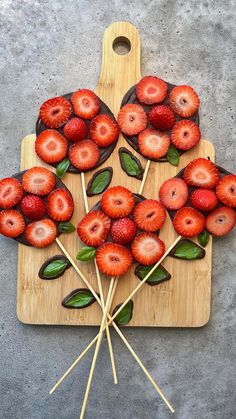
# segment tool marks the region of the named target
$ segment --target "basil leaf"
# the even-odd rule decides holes
[[[70,162],[68,158],[65,158],[65,159],[58,163],[58,164],[56,168],[56,173],[59,178],[62,178],[68,169],[70,165]]]
[[[76,229],[74,225],[70,222],[60,222],[58,226],[58,231],[61,233],[71,233],[75,231]]]
[[[59,260],[59,259],[51,262],[45,267],[42,273],[42,274],[44,277],[45,278],[52,279],[62,275],[64,272],[68,264],[65,260]]]
[[[203,231],[203,232],[198,235],[198,241],[201,246],[206,247],[207,243],[208,244],[210,236],[209,232],[206,230]]]
[[[113,171],[112,167],[108,167],[98,171],[93,175],[88,184],[86,193],[89,196],[97,195],[105,191],[105,190],[109,185],[111,181],[113,175]]]
[[[79,309],[84,308],[90,305],[95,302],[95,298],[89,289],[85,289],[81,288],[82,289],[77,289],[71,292],[68,296],[63,299],[62,304],[64,307],[69,308],[77,308]]]
[[[185,239],[183,239],[174,247],[170,253],[170,255],[176,258],[188,260],[202,259],[205,255],[205,250],[201,247],[199,246],[195,243],[189,240]]]
[[[117,325],[124,325],[128,323],[132,319],[133,307],[133,302],[131,299],[123,308],[121,311],[114,320]],[[118,304],[113,311],[112,315],[114,315],[118,310],[121,306],[123,304]]]
[[[160,283],[168,280],[171,278],[171,274],[161,265],[154,270],[154,271],[151,275],[146,282],[147,284],[152,285],[156,285]],[[137,277],[141,280],[143,280],[151,270],[152,269],[154,265],[145,266],[140,264],[136,267],[134,272]]]
[[[120,163],[122,168],[126,173],[129,176],[137,178],[141,180],[143,176],[143,170],[142,166],[140,162],[129,150],[124,147],[123,147],[119,149],[119,153]]]
[[[93,259],[96,253],[96,248],[87,246],[84,246],[77,254],[76,259],[82,261],[87,261]]]
[[[173,166],[178,166],[179,164],[179,155],[180,157],[178,150],[171,144],[166,155],[166,157],[170,164],[175,165]]]

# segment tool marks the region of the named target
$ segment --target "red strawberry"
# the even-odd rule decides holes
[[[166,216],[165,208],[160,202],[152,199],[147,199],[137,204],[134,210],[133,217],[134,215],[134,220],[139,229],[144,230],[149,232],[153,232],[159,230],[163,226]]]
[[[100,246],[99,247],[96,252],[96,259],[97,265],[100,271],[104,274],[114,277],[118,277],[124,274],[129,270],[131,266],[133,261],[131,253],[127,248],[118,244],[114,243],[109,243],[107,242]]]
[[[197,210],[193,208],[189,207],[184,207],[180,209],[179,209],[174,218],[173,223],[175,229],[178,234],[185,237],[192,237],[196,236],[204,230],[205,226],[205,219],[203,215]]]
[[[82,119],[75,117],[71,119],[64,125],[63,132],[65,136],[68,140],[72,142],[76,142],[78,141],[86,138],[88,132],[88,128],[85,122]]]
[[[64,124],[66,122],[67,122],[72,112],[72,107],[70,102],[63,97],[55,97],[44,102],[40,108],[39,115],[40,118],[45,125],[50,128],[58,128]]]
[[[23,189],[20,182],[15,178],[5,178],[1,180],[0,181],[0,207],[4,209],[8,209],[18,204],[22,198],[23,194]]]
[[[165,246],[163,241],[159,239],[156,234],[144,232],[136,236],[132,244],[131,248],[133,256],[135,260],[143,265],[150,265],[156,263],[163,255],[165,251]]]
[[[140,151],[142,155],[150,159],[158,159],[165,156],[169,148],[170,144],[170,138],[165,133],[148,128],[147,127],[144,131],[139,134],[138,139],[138,146]]]
[[[100,147],[106,147],[118,140],[119,132],[119,128],[117,124],[113,118],[108,115],[104,114],[100,114],[94,118],[91,122],[90,129],[90,138]]]
[[[207,216],[206,221],[206,227],[209,232],[215,236],[222,236],[227,234],[234,228],[236,221],[236,215],[235,211],[231,208],[223,206],[221,207],[216,209]]]
[[[202,187],[200,188],[210,189],[214,188],[219,179],[220,176],[219,172],[214,163],[209,160],[205,158],[196,158],[189,163],[186,167],[184,173],[184,179],[187,184],[191,186]]]
[[[188,188],[186,184],[182,179],[176,178],[171,178],[173,179],[166,180],[162,185],[160,188],[159,193],[160,200],[161,202],[167,209],[172,210],[177,210],[184,206],[186,204],[188,197]]]
[[[216,194],[218,198],[223,204],[233,208],[234,207],[236,207],[236,175],[232,174],[224,176],[222,179],[221,178],[216,186]]]
[[[74,209],[74,204],[72,196],[69,191],[68,191],[64,189],[60,188],[52,191],[49,195],[47,201],[47,212],[48,214],[53,220],[58,221],[68,221],[72,216]]]
[[[47,169],[42,167],[33,167],[25,172],[22,178],[22,184],[23,188],[26,192],[38,195],[46,195],[52,191],[55,185],[55,175]]]
[[[42,132],[37,138],[35,142],[35,150],[37,154],[44,162],[49,163],[56,163],[64,159],[67,153],[68,145],[67,140],[56,130],[49,129]]]
[[[146,128],[147,124],[147,118],[146,114],[144,110],[141,105],[135,104],[125,104],[120,110],[118,116],[118,124],[122,132],[123,133],[132,136],[132,135],[136,135],[138,134]]]
[[[218,202],[217,196],[213,190],[205,189],[196,189],[192,194],[190,198],[190,199],[192,206],[199,210],[203,211],[208,212],[214,209],[216,206]]]
[[[111,232],[112,240],[117,243],[120,244],[124,245],[131,242],[136,234],[137,228],[135,224],[131,219],[127,218],[117,219],[112,225],[111,228]]]
[[[181,150],[188,150],[192,148],[199,142],[201,137],[201,133],[199,128],[193,121],[189,120],[181,120],[175,124],[171,132],[171,141],[175,147],[176,147]]]
[[[43,220],[36,221],[28,225],[27,226],[25,230],[25,236],[30,245],[35,246],[33,247],[41,248],[49,246],[56,239],[57,235],[57,228],[55,224],[52,220],[48,219],[41,219]]]
[[[73,94],[71,98],[75,114],[80,117],[86,119],[92,119],[99,111],[100,106],[99,101],[99,99],[95,93],[90,90],[86,89],[80,89]]]
[[[115,186],[106,190],[103,195],[101,201],[101,205],[102,209],[109,217],[114,218],[120,218],[127,217],[132,211],[135,205],[135,199],[132,193],[127,189],[121,186]]]
[[[98,161],[100,156],[98,146],[91,140],[85,139],[87,140],[82,140],[77,143],[76,143],[70,147],[68,155],[70,161],[72,165],[81,171],[82,171],[94,168]]]
[[[23,213],[26,217],[32,220],[37,220],[41,219],[44,215],[46,211],[46,207],[43,200],[39,197],[35,195],[25,195],[21,201],[20,206]]]
[[[166,97],[167,95],[167,83],[164,81],[154,76],[147,76],[142,78],[139,82],[136,87],[136,93],[139,100],[142,103],[149,105],[162,102]]]
[[[14,238],[18,236],[24,232],[25,228],[25,222],[23,217],[21,213],[16,210],[12,209],[7,209],[0,212],[0,234],[5,235],[3,236]]]
[[[152,125],[158,130],[163,131],[167,131],[171,130],[174,125],[176,120],[173,111],[168,106],[164,105],[158,105],[154,107],[153,107],[149,113],[149,120]]]
[[[106,240],[111,224],[111,220],[101,211],[92,211],[87,214],[80,222],[77,227],[77,232],[80,238],[83,242],[89,246],[98,246],[102,244]]]
[[[200,103],[200,101],[197,94],[192,87],[184,85],[180,86],[177,86],[172,89],[169,95],[169,103],[171,107],[176,113],[182,117],[187,118],[185,117],[190,117],[196,113],[199,107]]]

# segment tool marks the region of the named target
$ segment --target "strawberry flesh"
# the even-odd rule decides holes
[[[175,112],[180,116],[185,118],[193,116],[197,111],[199,107],[200,103],[200,101],[197,94],[192,87],[184,85],[180,86],[177,86],[172,89],[169,96],[169,104],[173,110]]]
[[[147,124],[147,118],[146,114],[144,110],[141,105],[135,104],[125,104],[120,110],[118,116],[118,124],[120,128],[122,133],[132,136],[138,134],[146,128]]]
[[[175,229],[178,234],[184,237],[192,237],[196,236],[204,230],[205,226],[205,219],[203,215],[197,210],[195,208],[189,207],[182,207],[184,208],[179,209],[176,214],[173,220],[173,224]]]
[[[68,156],[70,161],[72,165],[81,171],[91,169],[95,167],[99,159],[100,153],[97,145],[94,141],[90,140],[82,140],[72,145],[69,150]]]
[[[24,190],[29,193],[39,195],[46,195],[52,191],[55,186],[55,175],[47,169],[42,167],[33,167],[25,172],[23,175],[22,180],[22,185]]]
[[[70,102],[66,99],[63,97],[55,97],[44,102],[40,108],[39,116],[42,121],[47,127],[52,128],[58,128],[62,126],[65,122],[67,122],[72,112],[72,106]]]
[[[138,146],[140,151],[142,155],[150,159],[158,159],[165,156],[169,148],[170,144],[170,138],[165,133],[148,128],[139,134],[138,139]]]
[[[5,235],[3,236],[14,238],[18,236],[24,232],[25,228],[25,222],[23,217],[21,213],[14,209],[7,209],[0,212],[0,234]]]
[[[102,273],[112,277],[118,277],[126,273],[130,268],[132,264],[133,260],[131,252],[125,247],[119,244],[115,243],[108,243],[108,242],[98,247],[96,254],[96,262],[99,269]]]
[[[115,186],[106,190],[103,195],[101,201],[101,206],[103,211],[111,218],[120,218],[127,217],[132,211],[135,205],[135,199],[132,193],[127,189],[121,186]]]
[[[52,129],[48,129],[40,133],[35,142],[35,150],[37,155],[45,162],[51,164],[59,162],[64,159],[67,153],[68,145],[67,140],[57,131]]]
[[[73,93],[71,100],[73,105],[73,106],[75,114],[81,118],[88,119],[92,119],[99,111],[100,106],[99,101],[99,99],[95,93],[88,89],[81,89]]]
[[[49,195],[47,199],[47,212],[48,214],[53,220],[58,221],[67,221],[72,217],[74,209],[74,204],[72,196],[69,191],[67,191],[61,188],[52,191]]]
[[[165,207],[166,208],[170,210],[177,210],[184,206],[186,203],[188,199],[188,188],[186,184],[182,179],[177,178],[173,178],[164,182],[160,188],[159,193],[160,200],[161,202]]]
[[[201,133],[199,128],[193,121],[189,120],[181,120],[175,124],[171,132],[171,141],[173,145],[177,148],[181,150],[188,150],[194,147],[199,142],[201,137]]]
[[[166,97],[167,95],[167,83],[164,81],[154,76],[147,76],[142,78],[139,82],[136,87],[136,93],[139,100],[142,103],[149,105],[162,102]]]
[[[104,114],[100,114],[94,118],[91,122],[90,129],[90,138],[100,147],[106,147],[118,140],[119,132],[119,128],[115,120],[108,115]]]
[[[89,246],[98,246],[102,244],[106,240],[111,224],[111,220],[101,211],[90,211],[81,221],[77,227],[77,232],[80,238],[83,242]]]
[[[132,244],[131,248],[133,256],[135,260],[143,265],[150,265],[156,263],[163,255],[165,251],[165,246],[163,241],[159,239],[156,234],[144,232],[136,236]]]
[[[23,189],[20,182],[17,179],[13,178],[5,178],[1,180],[0,181],[0,208],[7,209],[9,209],[13,207],[19,203],[22,198],[23,194]]]
[[[236,213],[234,209],[224,206],[221,207],[216,209],[207,216],[206,221],[206,227],[209,232],[215,236],[222,236],[227,234],[234,228],[236,221]]]
[[[214,163],[209,160],[205,158],[198,158],[191,161],[186,167],[183,176],[186,183],[190,186],[194,186],[203,188],[207,189],[211,189],[215,187],[218,181],[220,176],[219,172]]]
[[[148,232],[153,232],[159,230],[163,226],[166,216],[165,207],[158,201],[150,199],[147,199],[139,203],[138,203],[134,210],[133,214],[135,223],[139,229],[144,230]]]
[[[25,230],[25,236],[30,245],[35,246],[33,247],[43,248],[49,246],[56,239],[57,233],[57,228],[55,224],[52,220],[48,219],[44,219],[42,220],[36,221],[28,225],[27,226]]]
[[[216,194],[219,200],[225,205],[232,208],[236,207],[236,175],[232,174],[224,176],[222,179],[221,178],[216,186]]]

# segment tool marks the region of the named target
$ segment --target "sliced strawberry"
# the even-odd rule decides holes
[[[98,147],[94,141],[86,139],[88,140],[82,140],[77,143],[76,143],[70,147],[68,155],[70,161],[72,165],[81,171],[82,171],[94,168],[98,161],[100,155]]]
[[[22,198],[23,194],[23,189],[20,182],[15,178],[5,178],[0,180],[0,207],[4,209],[8,209],[13,207],[19,203]]]
[[[171,130],[174,125],[176,121],[175,116],[172,110],[168,106],[164,105],[156,105],[158,106],[153,107],[149,113],[149,120],[152,125],[158,130],[163,131],[167,131]]]
[[[46,211],[46,207],[44,201],[39,197],[35,195],[25,195],[21,201],[20,206],[23,213],[26,217],[32,220],[37,220],[41,219],[44,215]]]
[[[199,107],[200,103],[199,97],[192,87],[184,85],[180,86],[177,86],[172,89],[169,95],[169,103],[171,107],[176,113],[182,117],[186,118],[190,117],[196,113]]]
[[[40,108],[39,115],[40,118],[45,125],[50,128],[58,128],[67,122],[72,112],[72,106],[70,102],[63,97],[55,97],[44,102]]]
[[[131,136],[134,135],[138,134],[146,128],[147,124],[147,118],[146,114],[144,110],[141,105],[135,104],[125,104],[120,110],[118,116],[118,124],[122,132],[123,133]]]
[[[146,128],[144,131],[139,134],[138,139],[138,146],[140,151],[142,155],[150,159],[158,159],[165,156],[169,148],[170,144],[170,139],[167,134],[164,133],[159,131],[153,130],[155,129]]]
[[[25,236],[30,245],[31,245],[38,248],[43,248],[48,246],[53,243],[57,236],[57,228],[55,224],[52,220],[48,219],[43,219],[32,223],[28,225],[27,226],[25,230]]]
[[[215,236],[222,236],[227,234],[234,228],[236,221],[236,213],[234,209],[227,207],[223,206],[221,207],[216,209],[207,216],[206,221],[206,227],[209,232]]]
[[[193,121],[189,120],[181,120],[175,124],[171,132],[171,141],[175,147],[181,150],[188,150],[194,147],[199,142],[201,137],[201,133],[199,128]]]
[[[72,142],[76,142],[86,138],[88,132],[88,128],[86,123],[80,118],[74,117],[69,120],[65,125],[63,129],[63,132],[65,136],[68,140]]]
[[[106,240],[111,224],[111,220],[101,211],[95,210],[88,213],[80,222],[77,227],[77,232],[80,238],[83,242],[89,246],[98,246],[102,244]]]
[[[100,147],[106,147],[118,140],[119,132],[119,128],[117,124],[113,118],[108,115],[104,114],[100,114],[94,118],[91,122],[90,129],[90,138]]]
[[[205,219],[203,215],[197,210],[195,208],[189,207],[184,207],[180,209],[179,209],[174,218],[173,223],[175,229],[178,234],[185,237],[192,237],[196,236],[204,230],[205,226]]]
[[[23,188],[26,192],[38,195],[46,195],[52,191],[55,185],[55,175],[47,169],[42,167],[33,167],[25,172],[22,178],[22,184]]]
[[[134,220],[139,229],[144,230],[149,232],[153,232],[159,230],[163,226],[166,216],[165,208],[160,202],[152,199],[147,199],[137,204],[134,210],[133,217],[134,215]]]
[[[221,178],[216,186],[216,194],[218,198],[223,204],[233,208],[236,207],[236,175],[232,174],[224,176],[222,179]]]
[[[56,130],[49,129],[42,132],[37,138],[35,142],[35,150],[37,154],[44,162],[49,163],[55,163],[59,162],[64,159],[67,153],[68,145],[67,140]]]
[[[209,160],[205,158],[196,158],[189,163],[186,167],[184,173],[184,178],[185,182],[189,185],[203,188],[207,189],[211,189],[215,187],[218,181],[220,176],[219,172],[214,163]]]
[[[156,263],[163,255],[165,251],[165,246],[163,241],[159,239],[156,234],[144,232],[136,236],[132,244],[131,248],[133,256],[135,260],[143,265],[150,265]]]
[[[64,189],[60,188],[52,191],[49,195],[47,199],[47,212],[48,214],[53,220],[58,221],[68,221],[72,216],[74,209],[74,204],[72,196],[69,191],[68,191]]]
[[[137,229],[136,225],[131,219],[127,218],[122,218],[120,219],[119,219],[114,222],[113,223],[111,227],[111,232],[112,240],[117,243],[120,244],[124,245],[131,242],[133,239],[136,233]]]
[[[7,209],[0,212],[0,234],[5,235],[3,236],[14,238],[18,236],[24,232],[25,228],[25,222],[23,217],[21,213],[16,210],[12,209]]]
[[[80,117],[86,119],[92,119],[99,111],[100,106],[99,101],[99,99],[95,93],[88,89],[80,89],[73,94],[71,98],[75,114]]]
[[[190,199],[192,206],[201,211],[208,212],[213,210],[216,206],[218,202],[217,196],[213,190],[205,189],[196,189],[192,194],[190,198]]]
[[[127,217],[132,211],[135,205],[135,199],[131,191],[121,186],[115,186],[106,190],[103,195],[101,201],[101,205],[102,209],[109,217],[114,218],[120,218]]]
[[[161,202],[167,209],[172,210],[177,210],[184,206],[186,204],[188,197],[188,188],[186,184],[182,179],[178,178],[171,178],[173,179],[166,180],[162,185],[160,188],[159,193],[160,200]]]
[[[118,244],[114,243],[105,243],[99,247],[96,252],[96,259],[97,265],[100,271],[104,274],[114,277],[118,277],[126,273],[130,268],[132,264],[133,260],[131,253],[127,248]]]
[[[136,93],[138,98],[140,102],[148,105],[162,102],[166,97],[167,95],[167,83],[161,79],[158,78],[154,76],[147,76],[142,78],[139,82],[136,87]]]

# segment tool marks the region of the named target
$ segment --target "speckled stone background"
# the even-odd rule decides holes
[[[217,162],[231,171],[235,170],[235,34],[235,2],[227,0],[132,1],[118,0],[109,1],[43,0],[1,0],[0,10],[1,28],[0,46],[1,94],[0,98],[1,138],[1,177],[7,176],[18,170],[20,157],[20,142],[23,136],[33,132],[39,105],[47,98],[82,87],[94,88],[99,75],[101,60],[101,42],[104,30],[112,21],[127,20],[136,25],[140,31],[142,40],[142,74],[155,74],[176,84],[185,83],[195,86],[201,98],[201,124],[203,136],[214,141],[217,153]],[[179,419],[232,419],[236,417],[235,374],[235,288],[235,232],[222,239],[214,241],[212,291],[212,312],[209,324],[202,329],[137,329],[124,332],[147,367],[162,387],[176,409],[175,417]],[[96,333],[96,328],[36,327],[20,324],[16,316],[16,285],[17,243],[1,238],[0,243],[0,414],[0,419],[69,419],[78,418],[88,375],[92,352],[84,360],[59,390],[52,397],[48,396],[48,391],[75,357],[90,341]],[[86,417],[92,419],[168,419],[172,416],[115,333],[113,339],[119,375],[119,386],[113,386],[106,343],[104,342],[95,374]]]

